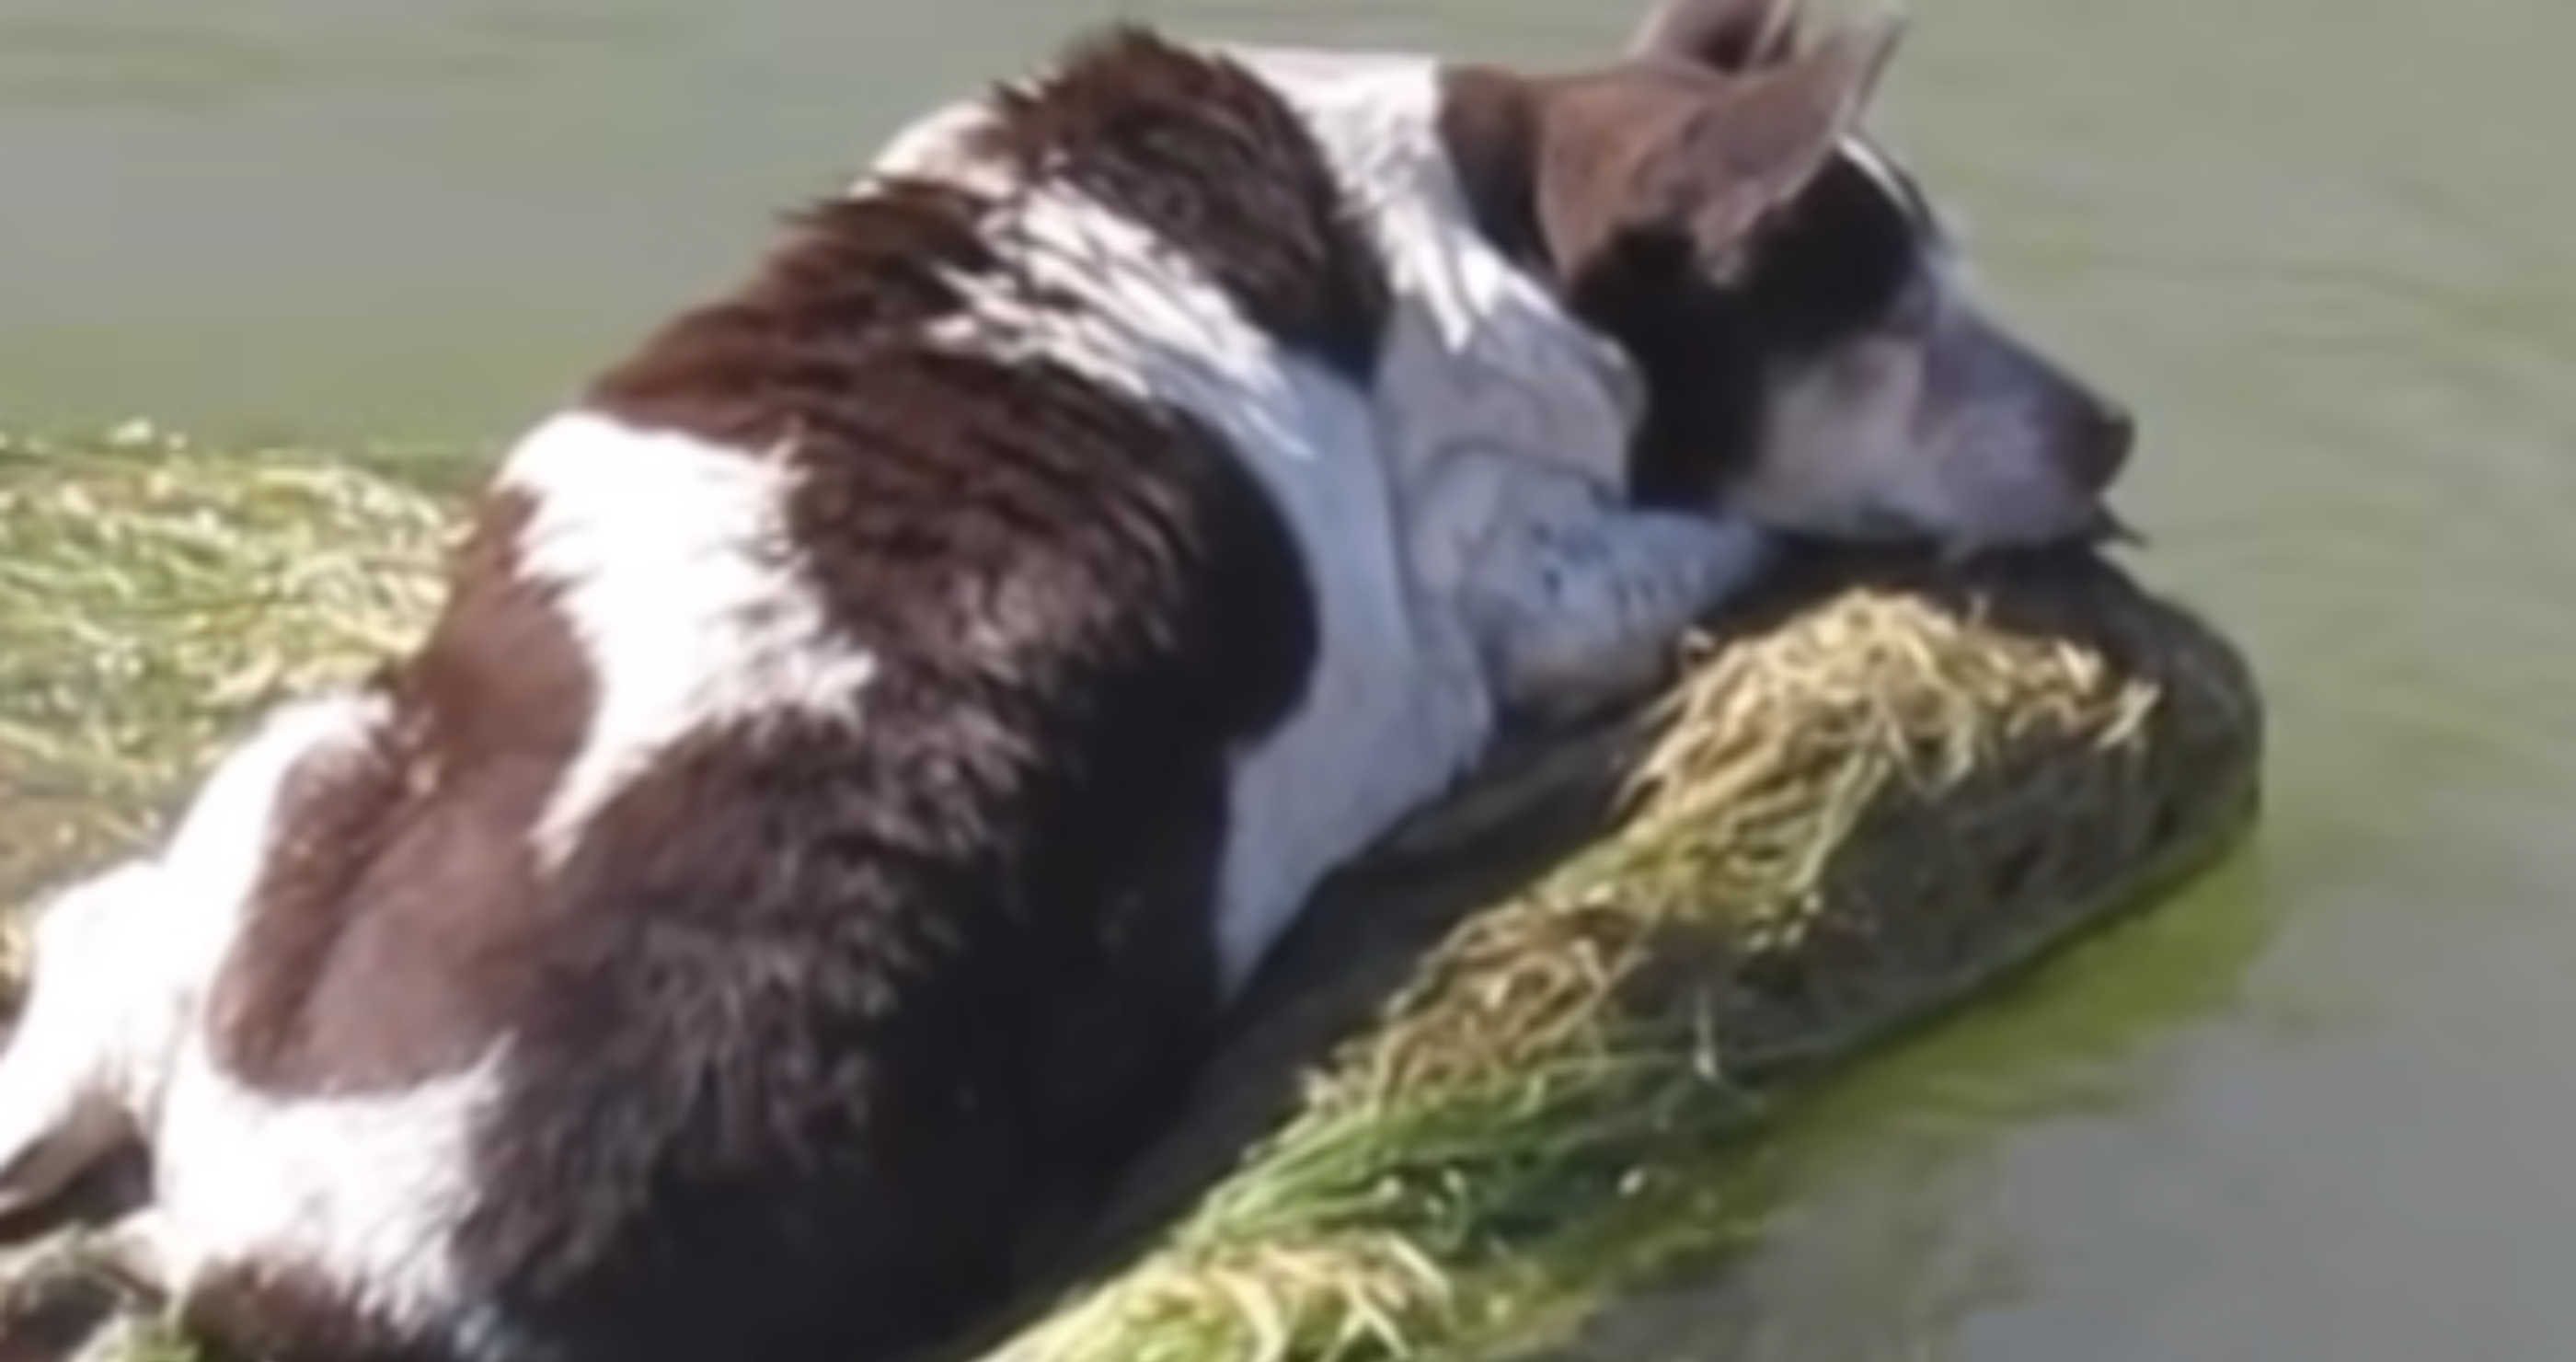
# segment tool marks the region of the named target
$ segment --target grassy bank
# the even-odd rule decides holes
[[[1523,750],[1331,889],[1271,975],[1189,1127],[1150,1159],[1099,1233],[1068,1251],[1062,1282],[989,1349],[1026,1362],[1198,1362],[1481,1354],[1571,1321],[1604,1292],[1721,1237],[1727,1210],[1704,1194],[1742,1133],[1806,1076],[1985,988],[2210,864],[2254,824],[2261,718],[2244,662],[2224,641],[2100,563],[1998,566],[1939,576],[1902,561],[1809,563],[1723,628],[1661,705]],[[437,484],[292,451],[201,451],[161,436],[0,444],[0,892],[13,898],[135,836],[245,710],[357,666],[419,627],[447,524]]]

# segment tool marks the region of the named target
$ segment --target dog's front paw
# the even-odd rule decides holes
[[[1577,523],[1548,526],[1487,577],[1477,616],[1504,712],[1519,720],[1563,723],[1637,698],[1667,675],[1680,645],[1695,626],[1739,592],[1766,562],[1767,539],[1753,527],[1712,518],[1653,512],[1618,512]]]

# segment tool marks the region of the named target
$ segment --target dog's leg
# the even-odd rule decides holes
[[[151,905],[168,892],[168,881],[157,862],[135,858],[65,888],[33,908],[23,996],[0,1061],[0,1218],[23,1221],[41,1233],[37,1217],[74,1183],[134,1137],[132,1122],[116,1088],[127,1004],[146,987],[125,971],[119,924],[150,913]]]
[[[1598,487],[1563,473],[1490,461],[1480,470],[1461,469],[1446,488],[1449,533],[1470,538],[1450,587],[1479,642],[1498,700],[1507,711],[1562,718],[1630,698],[1655,682],[1692,626],[1750,582],[1767,561],[1768,538],[1753,526],[1723,518],[1624,507]]]

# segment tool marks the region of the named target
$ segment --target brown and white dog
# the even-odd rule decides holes
[[[1856,126],[1899,29],[1883,19],[1800,40],[1781,0],[1677,0],[1616,63],[1537,75],[1425,58],[1216,48],[1119,27],[898,139],[852,192],[808,211],[739,290],[675,319],[513,447],[485,494],[428,638],[368,686],[283,706],[219,762],[160,849],[55,898],[36,921],[32,997],[0,1068],[0,1205],[35,1205],[121,1141],[152,1151],[155,1201],[116,1230],[127,1257],[215,1345],[287,1362],[850,1362],[938,1338],[993,1301],[1028,1225],[1086,1203],[1173,1111],[1233,997],[1320,879],[1469,768],[1506,714],[1596,705],[1647,684],[1684,630],[1756,571],[1771,532],[1934,540],[1964,549],[2090,537],[2130,439],[2125,416],[1978,314],[1918,189]]]

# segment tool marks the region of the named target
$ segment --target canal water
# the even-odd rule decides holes
[[[2564,145],[2576,117],[2576,8],[2554,0],[2250,0],[2218,8],[2150,0],[1922,2],[1878,121],[1967,219],[1990,285],[2013,310],[2140,408],[2146,440],[2127,501],[2157,541],[2141,568],[2218,617],[2262,667],[2277,724],[2269,822],[2252,851],[2164,911],[1840,1085],[1757,1152],[1742,1191],[1764,1217],[1732,1268],[1611,1310],[1574,1347],[1608,1362],[2560,1362],[2576,1347],[2576,1007],[2576,181]],[[1103,12],[1085,0],[953,0],[911,7],[802,0],[227,0],[0,0],[0,424],[80,424],[143,414],[213,439],[408,439],[489,448],[657,316],[731,277],[779,209],[831,185],[898,122]],[[1234,36],[1348,44],[1444,42],[1490,56],[1582,58],[1618,40],[1627,8],[1549,0],[1169,0],[1126,11]]]

